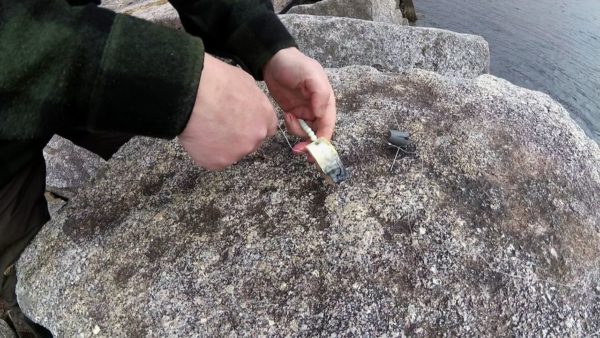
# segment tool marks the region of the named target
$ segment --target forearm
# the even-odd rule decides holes
[[[6,140],[30,140],[44,138],[60,130],[77,129],[125,132],[135,134],[170,138],[178,134],[184,128],[194,103],[202,65],[204,52],[201,40],[179,32],[92,6],[71,7],[61,0],[47,1],[24,0],[18,1],[1,1],[3,18],[0,23],[0,138]]]
[[[262,79],[262,69],[265,64],[277,51],[289,47],[296,47],[295,42],[273,11],[272,3],[268,0],[170,0],[171,4],[177,9],[185,29],[191,34],[202,37],[208,52],[215,54],[232,58],[257,79]]]

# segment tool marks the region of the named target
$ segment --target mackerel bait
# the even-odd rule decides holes
[[[349,178],[349,174],[342,162],[334,146],[325,138],[318,138],[308,124],[303,119],[298,119],[302,128],[308,135],[312,142],[307,146],[307,150],[314,159],[318,167],[329,182],[338,184]]]

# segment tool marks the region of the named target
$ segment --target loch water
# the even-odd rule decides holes
[[[523,87],[548,93],[563,105],[591,138],[600,144],[600,0],[414,0],[418,17],[417,26],[436,27],[464,33],[482,35],[489,42],[491,53],[491,73]]]

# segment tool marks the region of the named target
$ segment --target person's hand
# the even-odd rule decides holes
[[[304,119],[315,132],[317,136],[331,140],[334,131],[336,115],[335,98],[331,85],[321,65],[316,61],[304,55],[297,48],[287,48],[279,51],[270,59],[263,69],[264,79],[271,94],[284,111],[284,118],[288,132],[301,137],[307,137],[306,133],[301,129],[298,118]],[[294,152],[305,153],[308,142],[302,142],[294,146]]]
[[[194,107],[187,125],[178,138],[180,143],[192,158],[196,164],[210,170],[220,170],[238,161],[246,155],[258,149],[266,138],[274,135],[277,130],[277,119],[273,108],[265,94],[258,88],[253,78],[241,69],[231,66],[205,53],[203,70]]]

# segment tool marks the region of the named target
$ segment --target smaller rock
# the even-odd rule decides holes
[[[168,1],[142,1],[125,7],[119,10],[120,12],[169,27],[182,30],[183,28],[177,12],[173,6]]]
[[[398,24],[403,24],[404,22],[401,12],[395,0],[324,0],[314,4],[297,6],[292,8],[288,13],[293,14],[304,14],[326,16],[346,17],[359,19]]]
[[[100,327],[97,325],[95,326],[94,327],[92,331],[93,335],[98,335],[101,331]]]
[[[13,331],[9,326],[4,320],[0,319],[0,338],[15,338],[16,336]]]
[[[417,14],[416,13],[414,4],[412,0],[400,0],[400,9],[405,20],[412,23],[416,22],[417,18]]]
[[[55,194],[69,199],[75,195],[76,191],[94,177],[100,168],[106,164],[103,159],[89,151],[75,145],[70,141],[58,136],[54,136],[43,150],[44,157],[46,161],[47,171],[46,182],[47,190]]]
[[[47,192],[44,194],[48,205],[48,208],[50,215],[51,218],[55,218],[56,215],[65,204],[66,206],[66,201],[58,197],[54,194],[50,192]]]

